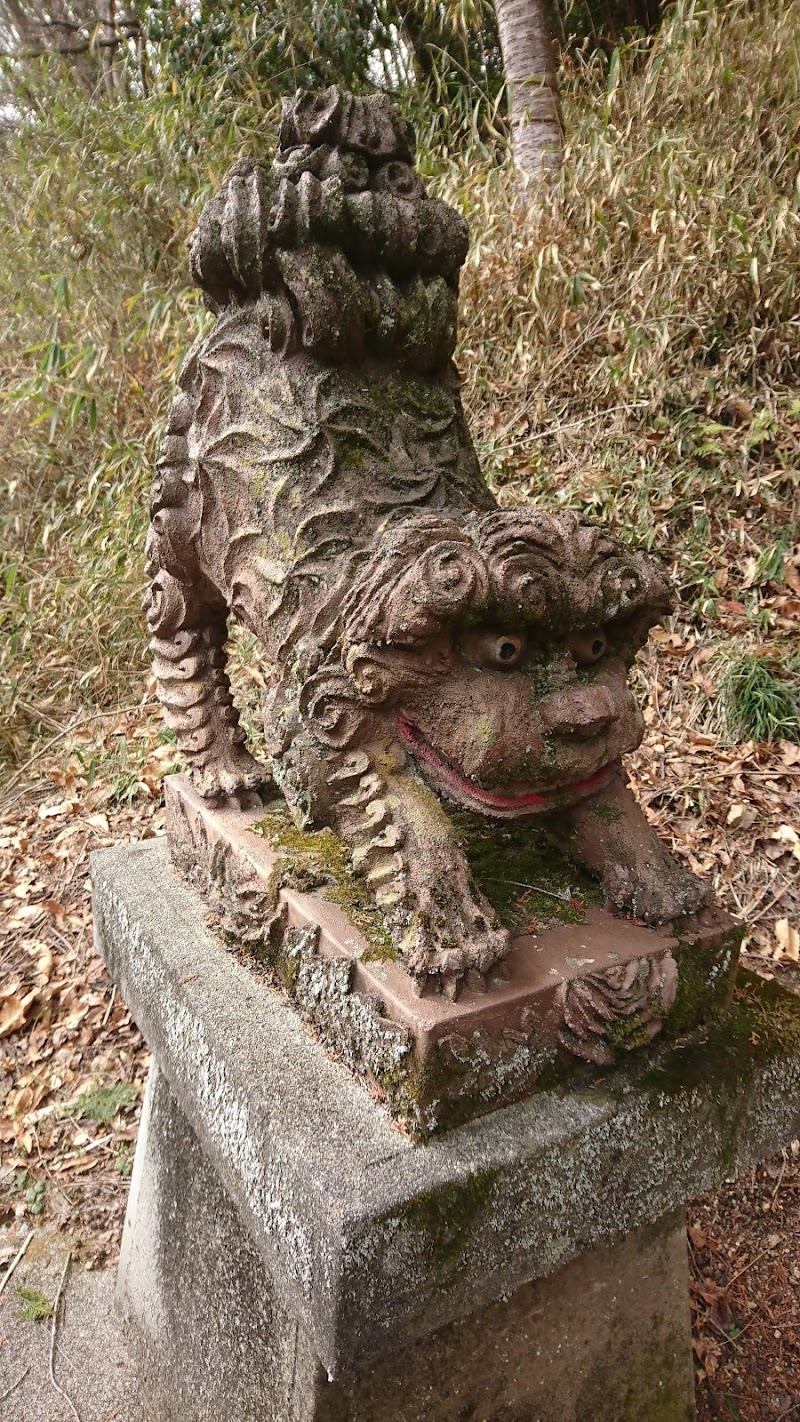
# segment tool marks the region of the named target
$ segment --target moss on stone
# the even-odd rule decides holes
[[[396,956],[388,926],[365,880],[353,871],[350,852],[346,844],[328,828],[315,831],[300,830],[291,820],[287,809],[283,807],[269,812],[264,818],[251,827],[252,831],[265,839],[277,855],[275,874],[280,887],[291,887],[303,893],[322,890],[326,898],[339,906],[366,939],[369,947],[363,959],[388,959]]]
[[[590,812],[605,823],[612,824],[619,822],[623,817],[623,813],[618,807],[610,803],[600,802],[590,806]]]
[[[670,1041],[659,1035],[649,1049],[583,1084],[589,1092],[597,1088],[606,1096],[618,1096],[621,1101],[639,1093],[656,1099],[694,1092],[716,1112],[721,1144],[718,1166],[723,1175],[736,1163],[742,1123],[752,1107],[751,1094],[755,1074],[766,1066],[800,1054],[800,998],[746,970],[740,974],[729,1010],[682,1040]],[[545,1084],[541,1079],[537,1087],[542,1090]]]
[[[639,1083],[644,1089],[670,1094],[706,1084],[712,1076],[723,1086],[742,1086],[749,1082],[757,1068],[772,1059],[800,1053],[800,997],[786,992],[777,983],[763,979],[748,970],[741,970],[728,1012],[710,1024],[701,1037],[673,1044],[661,1053]]]
[[[476,884],[493,906],[504,926],[516,932],[534,931],[548,923],[574,924],[585,922],[587,905],[603,903],[602,891],[596,881],[569,861],[545,829],[529,822],[524,824],[491,822],[481,815],[464,813],[454,817],[457,831]]]
[[[647,1022],[643,1022],[641,1018],[637,1016],[618,1020],[608,1024],[607,1031],[608,1044],[616,1053],[633,1050],[647,1045],[652,1039],[653,1034]]]
[[[725,1012],[729,1004],[743,930],[738,926],[734,926],[713,946],[692,940],[680,940],[672,953],[678,965],[678,988],[675,1002],[666,1017],[664,1027],[665,1036],[676,1038]]]
[[[426,1252],[443,1268],[443,1283],[464,1264],[471,1247],[480,1237],[480,1217],[492,1203],[500,1173],[497,1168],[473,1172],[466,1180],[455,1181],[413,1197],[396,1210],[390,1211],[377,1222],[389,1225],[393,1221],[401,1221],[405,1228],[417,1231],[424,1236]]]

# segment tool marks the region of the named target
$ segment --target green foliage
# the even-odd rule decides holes
[[[665,7],[661,0],[549,0],[554,32],[563,44],[588,43],[611,49],[622,40],[634,33],[650,34],[658,28]]]
[[[216,83],[223,75],[227,86],[243,95],[255,91],[274,96],[293,93],[297,87],[319,88],[338,81],[355,90],[368,83],[371,51],[386,29],[381,9],[366,0],[333,0],[325,4],[277,0],[277,4],[257,0],[245,5],[236,0],[205,0],[176,7],[172,0],[158,0],[148,6],[147,30],[150,41],[158,46],[159,58],[167,73],[194,84],[204,76]]]
[[[767,742],[779,739],[800,741],[800,654],[788,655],[744,653],[729,658],[724,668],[721,689],[726,722],[729,732],[739,739]]]
[[[198,294],[187,289],[184,248],[194,213],[241,150],[255,147],[258,129],[273,125],[251,96],[245,104],[209,91],[202,107],[172,94],[92,108],[67,78],[52,83],[50,108],[44,118],[6,139],[0,209],[0,304],[6,314],[5,355],[0,391],[4,438],[0,450],[0,584],[5,592],[0,611],[0,758],[22,754],[31,735],[45,735],[78,710],[138,700],[147,660],[139,606],[144,586],[142,550],[146,523],[146,497],[155,446],[180,360],[203,317]]]
[[[90,1090],[82,1094],[70,1109],[70,1114],[79,1119],[86,1118],[98,1124],[109,1125],[120,1112],[130,1108],[138,1101],[139,1095],[137,1087],[131,1083],[121,1082],[108,1086],[94,1085]]]
[[[118,1145],[115,1152],[114,1166],[122,1178],[129,1179],[131,1176],[133,1168],[134,1154],[133,1147],[124,1141]]]
[[[16,1287],[15,1291],[18,1297],[22,1301],[23,1307],[18,1310],[18,1318],[24,1321],[39,1321],[51,1317],[54,1309],[53,1303],[39,1290],[26,1287]]]
[[[43,1181],[37,1181],[26,1190],[25,1195],[26,1208],[29,1214],[34,1216],[42,1213],[46,1200],[46,1187]]]

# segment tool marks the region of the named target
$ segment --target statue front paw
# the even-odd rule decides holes
[[[602,881],[605,892],[613,905],[653,926],[667,924],[698,912],[707,905],[711,897],[710,887],[684,868],[666,849],[659,845],[663,852],[651,861],[632,865],[614,864],[607,869]]]
[[[485,975],[508,955],[511,940],[509,932],[499,925],[493,910],[470,882],[465,884],[458,882],[469,873],[464,866],[464,874],[452,872],[449,883],[417,887],[415,911],[398,947],[419,992],[429,985],[455,1000],[466,980],[479,989],[486,989]]]

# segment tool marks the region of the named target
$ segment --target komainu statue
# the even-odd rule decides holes
[[[627,784],[619,759],[639,745],[644,724],[626,680],[633,656],[671,603],[667,583],[655,562],[573,514],[498,508],[482,477],[462,412],[454,351],[459,271],[467,251],[466,223],[449,205],[429,197],[413,166],[413,135],[385,96],[356,98],[332,89],[286,102],[272,166],[241,160],[205,210],[190,243],[192,272],[217,320],[187,355],[158,462],[148,546],[152,582],[147,606],[159,697],[200,793],[214,800],[260,790],[274,780],[300,826],[330,827],[346,844],[385,916],[396,950],[419,989],[430,980],[452,996],[465,976],[474,983],[508,953],[509,936],[473,882],[450,814],[454,807],[505,820],[548,816],[570,856],[600,879],[610,904],[651,924],[670,923],[699,909],[708,896],[651,831]],[[264,708],[270,766],[261,766],[248,752],[226,674],[225,644],[231,615],[260,639],[269,687]]]

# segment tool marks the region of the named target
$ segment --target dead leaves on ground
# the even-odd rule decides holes
[[[774,1422],[800,1408],[800,1255],[796,1246],[800,1228],[800,1141],[795,1141],[780,1154],[690,1204],[688,1234],[693,1341],[700,1422]]]
[[[56,765],[22,796],[11,799],[0,819],[0,1088],[5,1098],[0,1126],[0,1220],[38,1213],[81,1229],[90,1259],[114,1251],[121,1221],[136,1131],[136,1110],[128,1099],[110,1124],[93,1121],[75,1107],[97,1084],[132,1083],[140,1096],[147,1065],[146,1048],[92,946],[88,855],[94,850],[124,839],[139,839],[161,832],[160,780],[174,759],[174,750],[160,742],[157,728],[132,715],[102,731],[112,749],[123,732],[127,745],[136,744],[136,798],[131,806],[117,803],[119,763],[114,763],[115,776],[95,773],[86,756],[72,754],[67,765]]]
[[[671,629],[656,629],[644,656],[641,675],[648,694],[646,739],[630,763],[633,783],[651,821],[695,873],[710,879],[721,902],[746,925],[746,953],[752,965],[771,976],[776,970],[793,982],[800,929],[800,745],[790,742],[732,744],[719,727],[714,695],[715,685],[707,669],[715,651],[691,626],[677,621]]]

